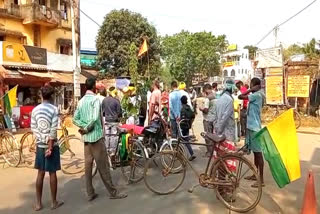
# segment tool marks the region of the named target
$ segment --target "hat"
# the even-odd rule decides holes
[[[178,86],[179,90],[185,90],[186,89],[186,85],[185,82],[180,82],[179,87]]]

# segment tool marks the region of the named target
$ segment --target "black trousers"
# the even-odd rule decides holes
[[[247,120],[247,110],[248,109],[244,108],[242,110],[241,108],[240,116],[241,132],[241,136],[246,136]]]

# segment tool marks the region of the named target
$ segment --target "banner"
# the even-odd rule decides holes
[[[272,105],[282,105],[283,103],[283,77],[281,76],[267,76],[266,79],[266,103]]]
[[[13,64],[11,63],[26,65],[30,65],[34,64],[41,65],[47,65],[47,50],[43,48],[40,48],[31,46],[27,46],[22,44],[3,41],[2,44],[2,58],[3,64]]]
[[[308,98],[310,93],[310,76],[306,75],[296,75],[292,76],[288,76],[288,83],[287,96],[290,97],[301,97]]]

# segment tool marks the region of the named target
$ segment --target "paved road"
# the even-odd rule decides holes
[[[216,198],[213,190],[199,188],[195,190],[193,194],[187,192],[188,188],[197,183],[197,180],[189,170],[185,181],[179,190],[172,194],[167,196],[161,196],[155,195],[146,189],[143,182],[135,185],[126,186],[118,170],[112,172],[114,181],[119,188],[129,194],[129,197],[123,200],[109,200],[105,188],[97,175],[93,181],[100,198],[90,203],[86,202],[84,180],[83,174],[75,176],[65,175],[61,172],[58,173],[59,181],[59,197],[65,201],[65,205],[56,211],[50,211],[50,195],[48,183],[48,178],[46,178],[43,197],[44,210],[39,213],[59,213],[63,214],[70,213],[85,214],[83,213],[98,214],[102,213],[125,214],[165,214],[212,214],[229,213]],[[313,169],[315,173],[316,193],[318,198],[320,198],[320,192],[317,184],[320,180],[320,139],[318,135],[298,134],[299,139],[300,155],[302,171],[302,178],[282,189],[278,188],[272,178],[267,164],[265,167],[266,175],[266,184],[260,204],[252,213],[266,214],[281,213],[293,214],[298,213],[302,205],[304,186],[308,170]],[[9,168],[0,164],[0,214],[24,214],[33,213],[32,208],[34,200],[34,191],[36,171],[31,169],[23,168]],[[200,157],[203,152],[202,148],[195,147],[196,152],[198,157],[194,162],[195,167],[200,170],[205,167],[205,159]],[[199,134],[202,128],[200,118],[196,124],[196,133]]]

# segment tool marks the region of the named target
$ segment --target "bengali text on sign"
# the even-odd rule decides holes
[[[293,76],[288,76],[288,83],[287,96],[290,97],[305,97],[305,98],[309,97],[310,83],[310,76],[304,75],[295,75]]]

